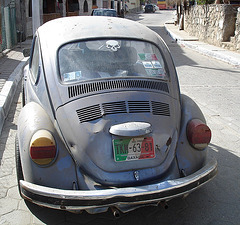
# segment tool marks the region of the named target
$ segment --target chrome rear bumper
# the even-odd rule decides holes
[[[23,197],[32,202],[39,205],[57,209],[69,210],[70,211],[86,209],[90,209],[113,206],[117,207],[121,205],[127,206],[148,204],[154,202],[162,201],[171,199],[175,197],[187,194],[209,181],[217,174],[217,160],[211,159],[206,165],[196,172],[186,177],[152,184],[143,186],[121,188],[100,190],[65,190],[47,187],[34,184],[21,180],[20,185],[21,192]]]

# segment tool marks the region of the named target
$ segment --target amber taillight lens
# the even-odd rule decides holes
[[[199,119],[194,119],[190,121],[187,126],[187,137],[189,142],[195,149],[202,150],[207,147],[211,140],[211,131],[209,127],[203,122]]]
[[[52,135],[49,131],[45,130],[38,130],[33,136],[31,140],[30,147],[30,155],[33,161],[39,165],[47,165],[49,164],[56,158],[57,150],[56,146],[55,141]]]

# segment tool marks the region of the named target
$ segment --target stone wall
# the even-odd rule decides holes
[[[234,40],[233,40],[235,47],[236,45],[236,50],[240,52],[240,6],[238,9],[236,22],[235,29],[235,33]]]
[[[218,46],[225,47],[231,50],[236,50],[237,43],[238,41],[238,48],[240,39],[239,35],[240,29],[239,27],[240,25],[238,8],[231,5],[223,4],[218,4],[216,5],[197,5],[192,7],[185,11],[184,18],[184,29],[191,35],[198,37],[202,41]]]

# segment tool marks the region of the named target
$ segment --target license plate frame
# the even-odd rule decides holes
[[[156,157],[155,154],[154,141],[152,137],[134,137],[132,138],[126,138],[114,139],[112,140],[113,144],[114,161],[117,162],[121,162],[132,161],[137,160],[152,159]]]

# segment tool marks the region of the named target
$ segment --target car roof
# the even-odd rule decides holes
[[[80,16],[75,16],[73,17],[66,17],[53,20],[46,23],[39,27],[37,31],[39,36],[40,41],[42,50],[46,49],[47,51],[56,50],[65,43],[72,42],[77,40],[101,38],[127,38],[145,40],[153,42],[157,44],[159,43],[159,36],[154,32],[145,26],[139,23],[126,19],[114,17],[102,17]]]

